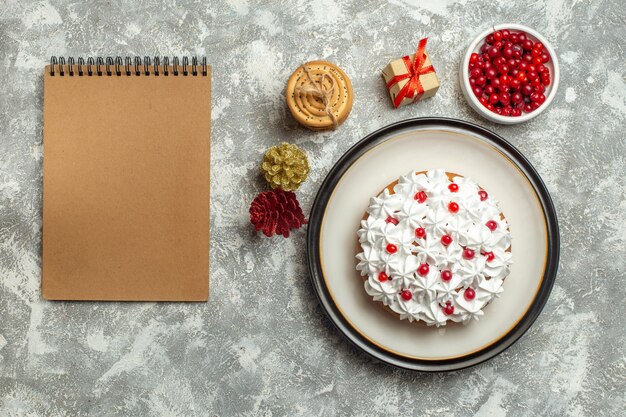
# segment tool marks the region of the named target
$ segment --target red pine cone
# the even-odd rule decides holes
[[[271,191],[263,192],[258,195],[253,201],[249,210],[251,222],[257,231],[262,231],[268,238],[275,234],[283,235],[285,238],[290,236],[290,229],[297,229],[307,222],[297,199],[295,193],[277,188]]]

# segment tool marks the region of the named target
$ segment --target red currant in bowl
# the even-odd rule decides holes
[[[516,24],[501,24],[489,29],[477,36],[471,44],[461,62],[460,75],[461,88],[466,99],[473,109],[488,120],[503,124],[514,124],[527,121],[537,116],[549,106],[556,94],[560,77],[558,59],[552,47],[539,33],[528,27]]]

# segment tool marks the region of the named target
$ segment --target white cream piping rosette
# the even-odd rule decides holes
[[[492,197],[469,178],[448,174],[443,168],[424,172],[411,172],[386,189],[377,197],[371,198],[366,216],[358,232],[361,251],[357,256],[357,269],[366,279],[364,284],[366,293],[399,315],[400,319],[425,322],[429,326],[444,326],[449,321],[466,323],[483,315],[483,308],[503,291],[503,282],[509,273],[512,260],[509,225]]]

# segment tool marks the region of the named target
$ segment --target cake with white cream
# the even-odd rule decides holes
[[[450,321],[466,323],[483,315],[483,308],[503,291],[503,282],[509,273],[512,257],[509,225],[494,199],[471,179],[447,172],[441,168],[425,172],[410,172],[383,190],[382,194],[372,198],[358,233],[360,247],[357,269],[365,279],[365,290],[374,300],[382,303],[402,319],[425,322],[429,326],[444,326]]]

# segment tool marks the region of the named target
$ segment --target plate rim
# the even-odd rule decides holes
[[[545,184],[535,169],[525,156],[509,142],[493,131],[474,123],[454,118],[438,117],[422,117],[403,120],[389,124],[365,136],[347,150],[331,168],[319,188],[309,214],[306,254],[310,279],[319,301],[326,315],[341,334],[352,344],[374,359],[399,368],[416,371],[431,372],[453,371],[473,366],[499,355],[521,338],[536,320],[547,302],[556,278],[560,254],[560,236],[556,211],[551,197]],[[391,137],[393,132],[412,127],[421,130],[430,125],[439,130],[442,126],[464,131],[493,146],[511,160],[529,182],[538,200],[544,216],[548,242],[546,259],[542,281],[528,309],[518,322],[497,340],[479,350],[451,358],[431,360],[396,355],[376,345],[359,334],[343,316],[334,302],[326,285],[321,264],[320,243],[322,220],[332,193],[347,170],[366,152]]]

